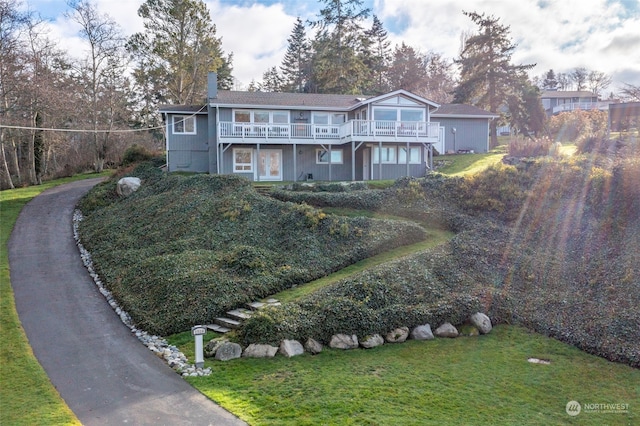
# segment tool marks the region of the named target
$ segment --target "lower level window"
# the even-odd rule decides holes
[[[409,147],[409,164],[420,164],[421,160],[421,147]],[[407,151],[406,147],[400,147],[398,154],[398,164],[407,164]]]
[[[329,151],[322,149],[316,149],[316,164],[329,164]],[[332,148],[331,153],[331,164],[343,164],[343,153],[342,149],[333,150]]]
[[[233,151],[233,172],[253,172],[253,153],[252,149],[244,148],[234,148]]]
[[[373,164],[380,164],[380,159],[383,164],[387,163],[388,164],[396,164],[396,146],[383,146],[381,151],[378,147],[374,147],[374,153]]]

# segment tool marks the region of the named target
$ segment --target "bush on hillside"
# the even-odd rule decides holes
[[[510,140],[508,146],[508,155],[511,157],[537,157],[546,156],[550,154],[553,145],[553,141],[547,137],[530,138],[530,137],[518,136]]]

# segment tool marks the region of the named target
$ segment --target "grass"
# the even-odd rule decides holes
[[[0,348],[0,425],[32,425],[37,424],[76,425],[80,423],[58,394],[32,352],[16,311],[10,277],[7,243],[12,230],[19,213],[26,203],[46,189],[76,180],[97,177],[101,175],[92,174],[78,176],[48,182],[42,185],[0,192],[0,327],[2,334],[2,344]]]
[[[205,361],[206,367],[213,367],[212,376],[187,379],[201,392],[252,425],[384,425],[391,424],[414,425],[504,424],[533,425],[552,424],[609,425],[627,425],[640,423],[640,371],[625,365],[616,364],[585,353],[573,347],[514,326],[497,326],[489,335],[454,339],[438,339],[426,342],[410,341],[403,344],[389,344],[370,350],[343,351],[326,349],[317,356],[305,355],[293,358],[251,359],[244,358],[227,362]],[[571,399],[586,404],[613,403],[629,404],[628,414],[583,413],[574,418],[566,414],[565,407]],[[190,341],[180,346],[188,357],[193,358],[193,339],[183,338]],[[527,363],[529,356],[552,360],[550,365]]]
[[[445,166],[438,169],[437,171],[444,174],[452,176],[461,176],[472,175],[481,171],[501,161],[505,153],[503,147],[501,147],[488,153],[478,154],[458,154],[444,155],[436,157],[436,161],[445,161]]]
[[[323,287],[331,284],[337,281],[351,276],[357,273],[373,267],[407,255],[432,248],[448,240],[453,236],[452,232],[439,229],[427,228],[427,237],[424,241],[396,248],[366,259],[359,261],[327,276],[281,292],[269,297],[277,299],[282,302],[286,302],[295,300],[312,293]],[[390,219],[407,220],[406,218],[385,214],[380,214],[376,212],[342,208],[323,208],[323,212],[352,217],[363,216],[384,219]]]

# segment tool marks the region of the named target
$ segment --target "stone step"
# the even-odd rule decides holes
[[[222,333],[224,333],[223,334],[228,332],[232,329],[219,325],[220,324],[208,324],[210,325],[206,325],[206,328],[215,332]]]
[[[257,302],[251,302],[246,305],[249,309],[254,311],[262,308],[267,305],[266,304],[266,303],[255,301]]]
[[[229,318],[223,317],[219,317],[214,319],[214,323],[215,323],[223,327],[229,328],[232,329],[237,329],[240,327],[241,323],[239,321]]]
[[[254,301],[256,302],[247,303],[246,305],[249,309],[253,311],[261,309],[268,306],[280,306],[281,302],[276,299],[272,298],[268,299],[264,302]]]
[[[236,309],[226,312],[227,317],[228,317],[237,321],[243,321],[249,319],[252,315],[252,311],[251,311],[247,309],[239,308],[241,309]]]

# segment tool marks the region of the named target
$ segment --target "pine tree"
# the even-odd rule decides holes
[[[542,88],[545,90],[555,90],[557,89],[559,84],[553,69],[550,69],[545,75],[544,79],[542,83]]]
[[[300,17],[298,17],[288,41],[288,46],[280,68],[282,72],[283,86],[283,90],[289,92],[304,92],[309,80],[310,68],[310,42],[307,40],[305,27]]]
[[[364,33],[363,46],[364,63],[368,68],[371,82],[365,93],[380,94],[388,91],[389,85],[386,78],[387,70],[389,66],[392,55],[390,47],[391,42],[388,39],[388,34],[379,18],[374,14],[372,28]]]
[[[312,24],[319,28],[312,45],[315,54],[312,63],[312,90],[327,93],[362,93],[367,83],[367,67],[364,63],[361,53],[362,49],[363,32],[360,23],[368,17],[369,9],[362,7],[362,0],[319,0],[327,5],[320,12],[320,19]]]
[[[479,26],[479,32],[473,35],[466,40],[459,58],[455,61],[460,67],[460,82],[454,92],[454,103],[470,103],[498,114],[501,107],[506,105],[507,99],[514,84],[514,78],[518,78],[521,72],[533,68],[536,64],[526,65],[511,65],[511,57],[516,45],[510,40],[509,31],[509,26],[501,25],[498,18],[478,14],[474,12],[462,12]],[[491,147],[497,146],[496,120],[492,120],[490,125]]]

